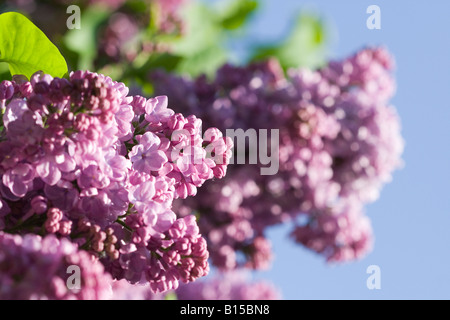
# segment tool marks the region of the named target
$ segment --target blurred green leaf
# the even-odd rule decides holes
[[[104,23],[109,16],[110,13],[106,10],[100,7],[91,7],[84,10],[81,18],[82,24],[80,29],[73,29],[68,31],[63,38],[63,43],[65,47],[73,53],[77,54],[78,58],[73,60],[78,64],[72,67],[76,69],[93,69],[93,62],[97,54],[97,41],[98,43],[97,34],[98,28]]]
[[[196,76],[202,73],[210,73],[215,71],[226,59],[228,55],[224,46],[225,34],[217,13],[208,6],[198,2],[193,2],[188,6],[184,12],[184,17],[187,21],[187,28],[185,36],[173,42],[173,51],[175,55],[182,57],[175,71],[179,73],[187,73],[193,76]]]
[[[221,24],[223,28],[230,30],[234,30],[239,28],[243,26],[250,16],[258,7],[258,2],[254,0],[234,0],[230,2],[227,2],[227,6],[220,14]]]
[[[147,66],[150,69],[154,69],[159,67],[164,69],[169,72],[175,70],[181,61],[182,57],[166,53],[164,53],[152,58]]]
[[[217,46],[221,39],[221,29],[214,13],[209,7],[201,3],[194,2],[187,6],[185,11],[183,13],[186,20],[187,29],[184,37],[174,43],[174,52],[183,56],[193,56],[213,46]]]
[[[9,64],[9,68],[12,75],[18,74],[22,74],[29,78],[35,72],[40,70],[55,77],[62,77],[68,72],[67,63],[56,46],[48,39],[46,35],[27,18],[21,14],[14,12],[8,12],[0,15],[0,62],[5,62]]]
[[[145,13],[146,11],[150,1],[146,0],[147,1],[139,0],[127,0],[124,5],[125,5],[125,7],[133,12],[138,13],[136,12]]]
[[[317,67],[323,64],[325,60],[326,28],[323,21],[317,16],[305,14],[300,14],[290,34],[285,40],[278,44],[274,45],[265,45],[257,47],[254,51],[252,60],[263,60],[272,57],[276,57],[280,62],[283,68],[287,69],[293,67]]]
[[[226,46],[226,42],[229,36],[229,31],[234,31],[242,27],[258,6],[257,0],[233,0],[220,3],[220,7],[215,7],[199,2],[192,2],[183,13],[186,23],[187,29],[183,37],[173,42],[174,53],[182,58],[175,71],[179,73],[187,73],[192,76],[196,76],[202,74],[212,75],[222,64],[229,60],[231,55]]]
[[[133,84],[138,84],[144,92],[148,92],[151,93],[152,89],[148,82],[148,73],[153,70],[162,69],[169,73],[176,69],[183,58],[169,53],[153,53],[147,55],[144,57],[138,57],[130,64],[125,65],[121,64],[114,64],[108,65],[98,71],[101,73],[106,74],[115,79],[118,79],[128,85]]]
[[[164,300],[177,300],[177,296],[175,292],[170,292],[166,294],[164,298]]]
[[[225,63],[228,59],[228,55],[223,48],[217,47],[210,47],[195,55],[187,58],[182,59],[176,69],[177,72],[184,74],[189,74],[193,76],[197,76],[201,74],[211,75],[215,73],[218,68]]]
[[[159,7],[159,3],[155,1],[149,7],[149,13],[150,17],[149,21],[148,30],[150,35],[157,35],[158,33],[158,27],[159,13],[160,9]]]
[[[0,82],[4,80],[11,80],[11,74],[9,70],[8,64],[4,63],[0,63]]]
[[[178,67],[180,62],[181,62],[183,57],[167,53],[153,53],[149,58],[145,63],[145,64],[131,71],[135,75],[140,76],[138,77],[144,78],[147,76],[148,70],[163,69],[168,72],[174,71]],[[142,72],[142,74],[139,73]]]

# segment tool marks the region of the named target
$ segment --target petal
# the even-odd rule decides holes
[[[69,156],[65,152],[64,156],[64,160],[62,163],[58,163],[58,167],[61,171],[65,172],[69,172],[74,170],[76,166],[76,163],[74,159]]]
[[[16,196],[21,197],[25,196],[28,190],[27,185],[23,183],[20,179],[15,179],[11,186],[10,187],[11,192]]]
[[[159,171],[168,160],[166,155],[161,151],[157,151],[156,153],[152,153],[146,160],[147,164],[149,167],[151,171]]]
[[[43,181],[51,186],[56,184],[61,178],[61,173],[60,171],[54,164],[47,160],[45,160],[41,162],[36,166],[36,171]]]

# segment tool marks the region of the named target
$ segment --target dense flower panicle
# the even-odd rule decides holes
[[[135,230],[131,235],[131,243],[121,249],[120,258],[111,262],[107,267],[116,279],[126,279],[132,283],[148,283],[153,292],[163,292],[177,288],[180,280],[184,283],[188,283],[208,274],[209,270],[208,259],[209,254],[206,248],[206,243],[199,233],[194,217],[190,216],[173,221],[169,217],[163,221],[159,221],[152,227],[146,216],[131,215],[125,220],[126,224]],[[171,212],[167,214],[173,218],[175,214]]]
[[[175,291],[179,300],[277,300],[281,299],[281,295],[278,289],[271,283],[264,281],[251,280],[249,274],[243,271],[230,271],[217,274],[205,280],[203,278],[202,280],[189,285],[183,285]]]
[[[384,184],[390,181],[392,172],[400,166],[403,146],[398,115],[389,102],[395,91],[394,61],[384,48],[368,48],[340,61],[332,61],[318,70],[292,69],[285,72],[275,59],[240,67],[225,64],[211,81],[205,76],[192,79],[155,72],[151,76],[156,97],[131,96],[125,85],[106,76],[86,71],[73,71],[66,80],[38,72],[28,79],[21,75],[0,83],[0,247],[8,248],[0,252],[0,298],[65,299],[105,298],[111,294],[107,289],[112,285],[116,299],[160,299],[167,293],[208,274],[210,262],[221,269],[244,267],[262,269],[268,268],[273,256],[270,242],[265,236],[267,227],[286,222],[292,223],[291,239],[322,255],[329,261],[345,261],[360,258],[372,248],[373,238],[370,221],[364,214],[364,204],[376,200]],[[68,4],[80,5],[83,11],[98,10],[110,13],[96,29],[97,53],[92,62],[96,69],[117,72],[113,64],[141,62],[172,50],[170,39],[186,32],[181,10],[188,0],[149,0],[142,6],[123,0],[50,0],[38,5],[35,0],[6,0],[7,9],[24,11],[39,25],[44,17],[53,23],[43,23],[50,38],[57,39],[65,32]],[[260,175],[266,163],[228,166],[234,150],[232,139],[222,134],[227,129],[277,129],[279,169],[276,175]],[[178,288],[179,298],[218,299],[274,299],[280,297],[275,289],[263,283],[245,284],[245,277],[236,273],[227,273],[211,281]],[[70,264],[82,267],[82,290],[72,291],[66,285],[64,272]],[[255,148],[268,146],[245,144],[247,159]],[[132,294],[126,292],[133,286],[138,289]],[[26,263],[35,263],[32,268],[25,269]],[[169,108],[167,94],[175,109]],[[50,271],[40,279],[44,269]]]
[[[399,119],[389,101],[395,90],[395,82],[392,76],[393,59],[384,48],[367,48],[341,61],[333,61],[319,70],[290,69],[286,76],[276,60],[272,60],[243,67],[225,65],[218,70],[214,80],[208,81],[203,75],[193,80],[159,72],[151,74],[156,94],[168,94],[179,112],[194,113],[207,125],[214,126],[223,131],[227,129],[279,129],[279,170],[276,175],[262,176],[260,172],[261,165],[229,165],[227,176],[219,183],[209,184],[200,190],[197,197],[176,203],[176,212],[182,215],[196,212],[199,216],[200,231],[206,236],[213,264],[226,269],[244,265],[256,268],[265,267],[270,259],[270,245],[263,241],[265,229],[269,226],[290,221],[294,227],[293,238],[298,242],[324,255],[328,260],[343,261],[360,257],[370,249],[372,233],[367,219],[362,212],[364,203],[376,200],[383,185],[391,179],[392,172],[400,167],[403,148]],[[300,221],[310,221],[304,226]],[[328,229],[334,223],[336,228]]]
[[[67,239],[58,240],[55,236],[51,235],[42,238],[36,235],[27,235],[23,236],[6,234],[0,231],[0,299],[5,300],[17,299],[21,300],[28,299],[84,299],[88,300],[95,299],[109,299],[112,295],[110,284],[111,278],[104,270],[103,266],[87,252],[80,250]],[[79,266],[79,288],[75,280],[70,279],[73,272],[71,266]]]
[[[1,123],[4,127],[0,134],[0,231],[22,235],[34,233],[44,236],[50,234],[62,239],[69,239],[80,249],[97,258],[116,279],[124,278],[131,282],[149,282],[152,290],[160,292],[178,287],[178,281],[190,282],[208,273],[208,252],[193,215],[178,219],[171,209],[173,199],[194,195],[206,180],[223,177],[230,155],[231,144],[217,129],[209,128],[203,140],[201,120],[193,116],[185,117],[168,108],[167,97],[146,98],[129,96],[127,86],[103,75],[85,71],[77,71],[70,74],[69,79],[58,79],[42,73],[35,73],[29,81],[20,75],[0,84]]]
[[[135,138],[143,142],[133,148],[130,153],[130,158],[133,163],[133,167],[138,171],[142,171],[143,167],[151,168],[155,166],[159,168],[159,176],[175,179],[175,198],[184,198],[195,195],[198,189],[205,181],[214,177],[219,178],[223,177],[231,155],[232,142],[220,134],[212,136],[213,128],[207,129],[202,137],[202,121],[194,116],[185,117],[181,114],[175,114],[172,110],[167,108],[167,97],[159,97],[147,100],[141,97],[136,97],[131,104],[136,113],[135,119],[145,119],[135,123]],[[157,131],[156,135],[146,132],[143,136],[136,134],[147,129]]]

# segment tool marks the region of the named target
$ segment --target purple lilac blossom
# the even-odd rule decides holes
[[[3,128],[0,133],[0,232],[15,234],[16,240],[31,234],[71,243],[83,255],[88,255],[99,261],[107,274],[117,280],[124,279],[132,283],[147,283],[155,293],[177,288],[180,281],[188,283],[208,274],[209,268],[206,244],[199,231],[195,217],[191,215],[178,218],[172,210],[172,200],[194,195],[206,180],[223,177],[232,147],[217,129],[209,128],[207,132],[216,132],[213,140],[209,135],[204,141],[202,135],[202,121],[194,116],[185,117],[169,108],[167,96],[149,99],[128,95],[128,87],[106,76],[86,71],[71,72],[69,79],[54,78],[40,72],[34,74],[29,81],[24,76],[14,76],[13,81],[0,82],[0,102]],[[34,286],[36,296],[45,295],[47,289]],[[212,157],[204,149],[211,149],[220,157]],[[192,165],[187,160],[196,160]]]
[[[49,235],[43,238],[39,236],[29,234],[24,236],[7,234],[0,232],[0,299],[4,300],[47,299],[53,300],[72,299],[90,300],[95,299],[111,299],[112,293],[110,284],[111,278],[104,270],[103,265],[86,251],[80,250],[67,239],[58,240],[55,236]],[[71,283],[69,266],[76,266],[80,269],[79,287],[67,285]]]
[[[275,59],[240,67],[225,65],[218,70],[213,81],[201,76],[195,79],[153,71],[151,78],[156,94],[167,94],[179,112],[192,113],[201,118],[207,126],[213,126],[223,131],[227,129],[279,129],[279,173],[266,177],[260,174],[260,165],[249,164],[228,166],[226,177],[220,183],[208,184],[199,192],[197,197],[175,202],[175,211],[181,215],[195,213],[199,216],[199,228],[207,238],[212,263],[220,268],[229,269],[241,266],[266,269],[272,256],[269,241],[264,234],[269,226],[289,222],[293,227],[292,238],[297,242],[323,255],[330,261],[346,261],[362,257],[372,248],[372,232],[369,219],[364,215],[364,204],[377,200],[382,186],[391,180],[393,171],[400,167],[404,143],[400,131],[399,116],[389,102],[395,91],[395,82],[392,75],[394,64],[392,57],[385,48],[366,48],[340,61],[333,61],[318,70],[303,69],[290,69],[285,73]]]

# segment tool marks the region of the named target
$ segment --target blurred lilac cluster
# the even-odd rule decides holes
[[[34,74],[29,81],[23,76],[14,76],[12,81],[0,82],[0,107],[2,115],[0,119],[0,232],[2,244],[14,242],[20,254],[10,256],[5,260],[0,252],[0,271],[12,264],[33,249],[33,255],[39,255],[38,243],[43,242],[43,251],[50,242],[61,246],[65,252],[80,250],[80,259],[71,262],[79,265],[90,256],[103,264],[103,268],[116,279],[125,279],[132,283],[147,282],[155,293],[177,288],[179,281],[190,282],[207,274],[209,269],[206,242],[201,236],[194,216],[190,215],[178,219],[172,208],[172,200],[195,195],[198,189],[206,180],[224,177],[232,145],[223,147],[227,140],[214,128],[206,129],[204,140],[201,131],[201,120],[193,116],[186,117],[168,108],[167,97],[161,96],[151,99],[128,95],[128,87],[103,75],[85,71],[75,71],[66,79],[55,78],[39,72]],[[22,278],[12,283],[12,269],[0,277],[0,288],[12,287],[1,291],[0,298],[13,298],[24,280],[39,297],[41,288],[38,280]],[[62,274],[65,263],[56,261],[49,270],[49,276]],[[73,297],[51,291],[49,297]],[[89,291],[91,280],[85,280],[81,286]],[[39,235],[34,238],[19,238],[30,233]],[[38,275],[31,266],[30,277]],[[7,233],[16,234],[10,241]]]
[[[242,270],[235,270],[216,274],[209,278],[205,281],[201,280],[188,285],[182,285],[177,289],[176,293],[179,300],[277,300],[281,299],[281,294],[277,288],[272,283],[261,280],[252,280],[249,273]]]
[[[249,164],[229,166],[226,178],[219,183],[207,184],[195,198],[175,202],[181,215],[196,214],[199,218],[200,232],[206,236],[213,264],[224,269],[245,266],[258,269],[268,267],[272,255],[269,241],[265,236],[266,227],[282,223],[291,223],[293,228],[291,236],[297,242],[324,256],[329,261],[344,261],[360,258],[371,249],[373,236],[370,221],[364,213],[364,204],[376,200],[383,185],[390,180],[392,172],[400,166],[403,147],[399,119],[394,108],[388,103],[395,91],[395,83],[392,74],[394,63],[390,54],[383,48],[366,48],[343,60],[330,62],[319,70],[301,69],[288,70],[286,76],[276,59],[240,67],[225,65],[217,71],[214,79],[210,81],[204,76],[193,79],[160,72],[152,73],[151,78],[156,93],[169,95],[178,111],[192,113],[202,118],[205,124],[222,129],[279,129],[279,173],[266,177],[260,174],[260,165]],[[247,144],[247,151],[253,147]]]
[[[148,285],[140,285],[132,286],[129,282],[122,280],[113,282],[112,287],[112,299],[119,300],[162,300],[174,294],[178,300],[277,300],[281,299],[281,293],[272,283],[262,280],[252,280],[250,274],[242,270],[233,270],[228,272],[212,274],[208,277],[190,284],[182,284],[176,291],[168,292],[167,295],[153,292]]]
[[[139,53],[165,52],[170,51],[169,46],[155,39],[161,35],[180,35],[184,33],[185,26],[180,12],[188,0],[150,0],[145,2],[147,6],[146,12],[138,12],[124,8],[115,10],[98,33],[99,41],[97,60],[100,65],[111,62],[116,63],[122,61],[133,61]],[[149,35],[145,33],[149,25],[152,26],[154,34]],[[108,0],[96,0],[96,2],[103,3],[111,2]]]
[[[5,234],[0,232],[0,298],[22,300],[35,299],[106,299],[111,296],[110,277],[104,270],[103,266],[85,251],[79,251],[75,245],[66,239],[59,239],[52,235],[42,238],[36,235],[29,234],[22,237],[18,235]],[[73,264],[79,267],[82,286],[71,291],[67,285],[68,275],[66,271]]]

